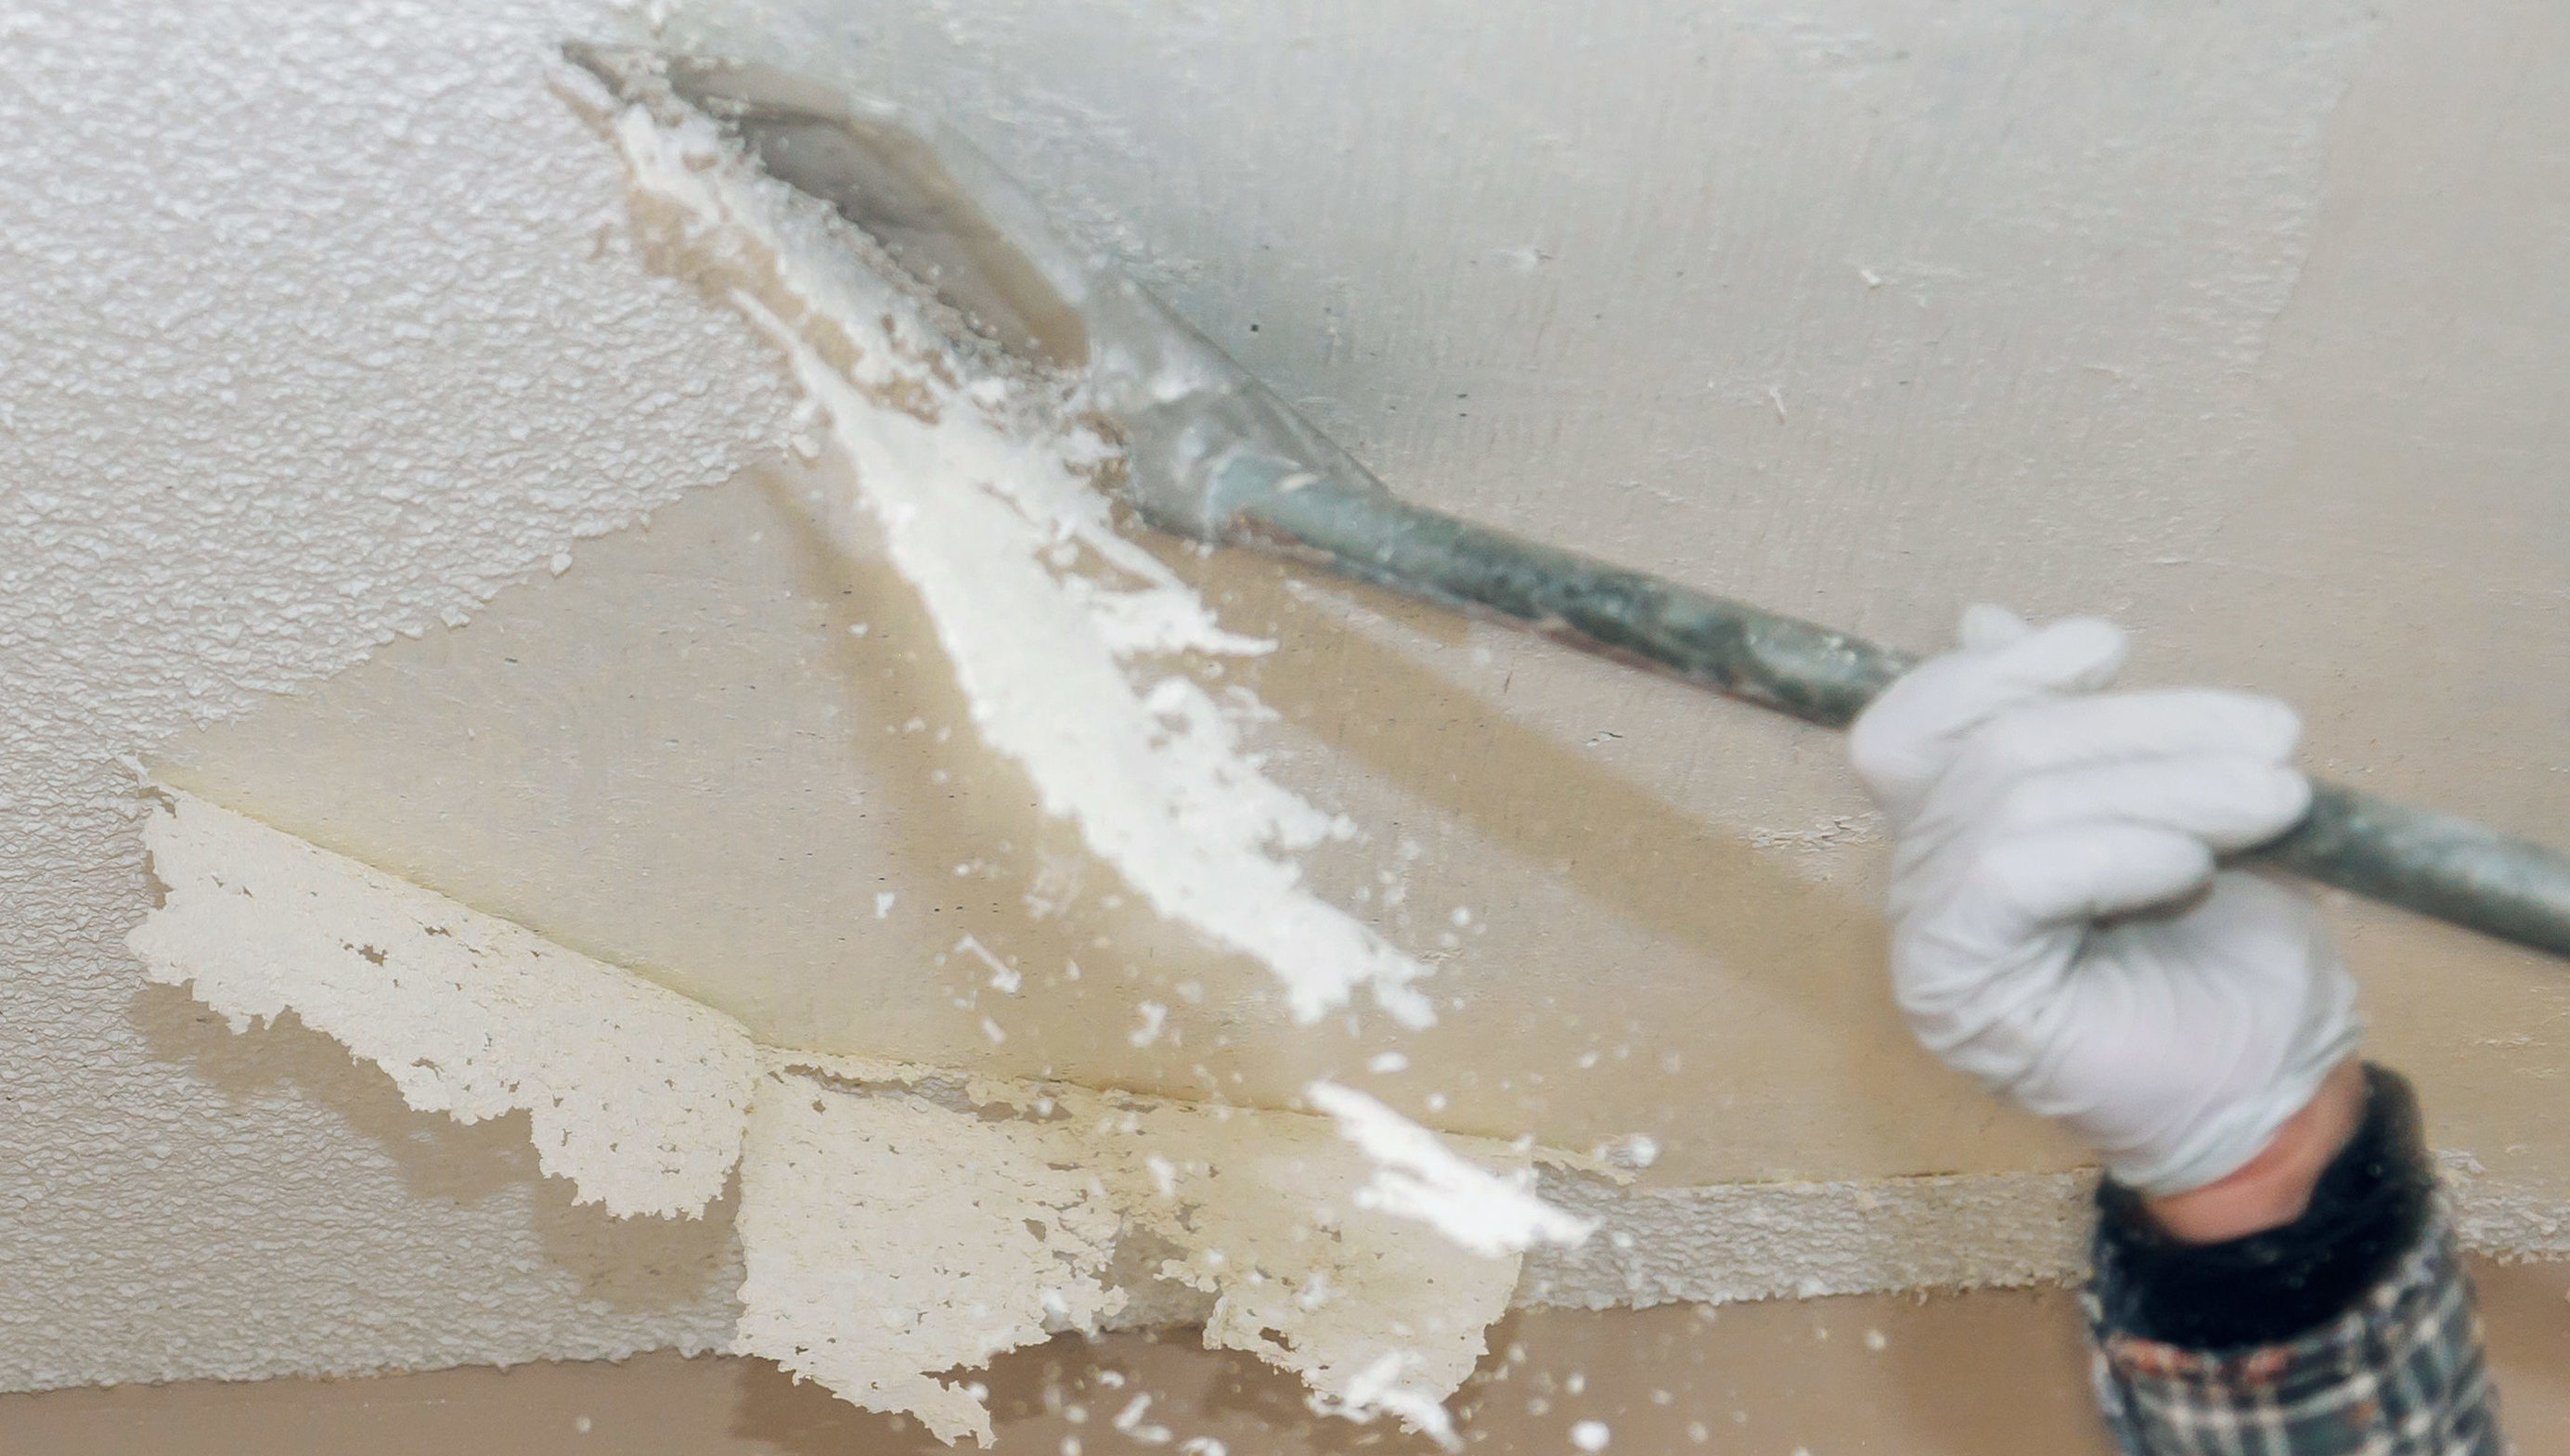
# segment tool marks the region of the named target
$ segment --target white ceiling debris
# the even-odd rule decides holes
[[[688,998],[450,900],[184,794],[172,794],[144,833],[152,871],[168,898],[127,939],[154,981],[190,985],[196,998],[243,1029],[252,1019],[273,1020],[289,1010],[387,1072],[410,1107],[470,1123],[520,1109],[530,1113],[540,1167],[616,1215],[699,1216],[721,1192],[738,1153],[758,1061],[741,1025]]]
[[[1463,1248],[1448,1232],[1371,1198],[1376,1154],[1315,1118],[976,1077],[941,1102],[916,1086],[939,1073],[780,1049],[757,1052],[739,1025],[653,983],[193,797],[173,792],[146,834],[168,900],[129,938],[156,979],[184,983],[236,1027],[291,1011],[389,1072],[412,1107],[471,1121],[528,1108],[541,1167],[619,1215],[699,1215],[739,1160],[744,1276],[733,1349],[767,1356],[868,1408],[914,1413],[944,1439],[992,1437],[979,1400],[935,1376],[1067,1329],[1096,1329],[1130,1297],[1104,1279],[1122,1240],[1166,1253],[1145,1274],[1214,1295],[1204,1337],[1298,1371],[1339,1408],[1360,1416],[1386,1409],[1434,1433],[1448,1430],[1441,1403],[1471,1373],[1519,1276],[1513,1248]],[[1413,1126],[1443,1168],[1518,1204],[1531,1198]],[[1466,1140],[1474,1157],[1532,1180],[1524,1151]]]
[[[1344,1136],[1366,1152],[1376,1168],[1359,1196],[1362,1206],[1426,1223],[1460,1246],[1487,1257],[1518,1253],[1543,1244],[1578,1246],[1594,1231],[1594,1223],[1554,1208],[1533,1193],[1535,1179],[1530,1166],[1504,1177],[1455,1155],[1437,1135],[1364,1093],[1324,1080],[1307,1087],[1306,1098],[1336,1120]]]
[[[1103,1282],[1121,1222],[1113,1204],[1068,1146],[1039,1122],[981,1118],[972,1106],[946,1107],[899,1089],[853,1092],[779,1065],[761,1082],[743,1164],[739,1222],[746,1272],[734,1351],[766,1357],[866,1408],[914,1413],[941,1440],[994,1441],[989,1414],[975,1394],[937,1377],[1067,1329],[1093,1330],[1125,1300]]]
[[[776,342],[852,468],[861,506],[878,522],[891,560],[925,600],[983,740],[1027,769],[1047,813],[1073,820],[1087,846],[1160,913],[1263,961],[1282,981],[1300,1020],[1343,1006],[1356,987],[1409,1026],[1435,1020],[1417,981],[1428,967],[1307,888],[1294,854],[1356,830],[1272,781],[1239,743],[1234,721],[1266,712],[1244,688],[1218,698],[1167,661],[1180,652],[1259,655],[1274,644],[1220,630],[1198,595],[1155,557],[1118,534],[1089,475],[1113,450],[1031,382],[978,370],[922,319],[918,303],[857,260],[858,236],[823,207],[739,164],[700,118],[662,127],[640,106],[616,108],[594,98],[636,179],[638,222],[672,272],[714,280]]]

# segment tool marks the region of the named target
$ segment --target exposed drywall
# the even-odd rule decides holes
[[[0,1190],[0,1383],[360,1367],[721,1341],[738,1273],[721,1243],[584,1221],[508,1129],[444,1131],[290,1027],[233,1042],[148,992],[116,944],[144,904],[125,754],[164,752],[200,788],[768,1025],[954,1064],[1274,1102],[1326,1074],[1453,1125],[1577,1146],[1647,1132],[1657,1181],[2059,1171],[2076,1157],[1910,1054],[1876,981],[1872,833],[1832,741],[1541,646],[1231,557],[1170,557],[1243,629],[1285,644],[1256,668],[1279,779],[1367,830],[1314,884],[1438,966],[1439,1029],[1268,1039],[1284,1008],[1102,886],[1008,776],[938,729],[965,721],[881,564],[836,573],[801,535],[790,471],[664,507],[685,485],[725,476],[773,421],[773,364],[733,323],[632,265],[612,157],[540,88],[542,45],[601,16],[495,5],[348,11],[240,4],[205,12],[15,12],[8,136],[6,327],[43,384],[0,401],[9,842],[0,1035],[30,1177]],[[2570,102],[2540,66],[2564,23],[2542,6],[2113,10],[2058,4],[1594,7],[980,4],[831,8],[780,52],[941,108],[1404,488],[1440,505],[1921,648],[1972,597],[2115,612],[2144,630],[2139,676],[2259,683],[2298,700],[2329,771],[2556,840],[2570,793],[2558,704],[2570,523],[2552,498],[2570,285],[2554,265]],[[2506,1188],[2508,1239],[2557,1233],[2561,993],[2536,960],[2371,912],[2348,912],[2381,1051],[2420,1075],[2439,1134]],[[183,725],[333,670],[406,625],[428,634],[239,726],[172,746]],[[1000,998],[963,934],[1025,975],[1005,1046],[981,1030]],[[549,559],[566,564],[452,632],[433,621]],[[1076,894],[1089,918],[1026,916],[1026,898]],[[1120,952],[1069,981],[1074,931]],[[657,511],[654,527],[565,549],[574,536]]]
[[[631,168],[638,221],[664,266],[737,305],[781,351],[843,470],[821,522],[842,537],[861,513],[926,613],[967,708],[966,731],[1025,775],[1043,815],[1076,828],[1081,847],[1157,915],[1272,970],[1300,1022],[1345,1006],[1359,988],[1406,1026],[1435,1019],[1415,982],[1428,968],[1309,888],[1298,855],[1357,829],[1277,785],[1239,745],[1240,727],[1274,715],[1237,686],[1217,698],[1186,669],[1193,659],[1207,678],[1276,644],[1220,629],[1197,594],[1148,551],[1119,534],[1095,478],[1115,448],[1056,385],[973,364],[957,352],[973,338],[962,327],[941,338],[862,233],[729,152],[709,121],[663,96],[667,117],[599,94],[579,97]]]

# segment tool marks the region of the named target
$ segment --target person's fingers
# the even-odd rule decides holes
[[[2291,759],[2301,740],[2299,715],[2283,701],[2259,695],[2212,689],[2190,688],[2109,693],[2038,700],[1997,715],[1968,736],[1954,758],[1954,773],[2007,779],[2080,764],[2206,755],[2255,759],[2279,765]]]
[[[2091,691],[2103,687],[2121,666],[2127,653],[2127,634],[2113,624],[2094,617],[2070,617],[2024,631],[1983,652],[1971,653],[1986,691],[2010,699],[2038,692]]]
[[[2120,629],[2092,617],[2060,620],[1988,650],[1963,650],[1930,660],[1894,682],[1850,728],[1850,753],[1858,773],[1878,795],[1898,801],[1912,799],[1946,769],[1964,737],[1996,715],[2028,702],[2061,693],[2093,691],[2109,681],[2124,659],[2127,641]]]
[[[2035,628],[2012,610],[1991,603],[1976,603],[1965,607],[1958,625],[1958,641],[1963,649],[1969,651],[1990,651],[2012,644],[2031,634]]]
[[[2310,784],[2299,772],[2253,758],[2200,756],[2084,765],[2017,778],[2002,794],[1986,820],[1993,838],[2011,839],[2088,825],[2135,825],[2189,834],[2216,851],[2243,849],[2272,839],[2300,820],[2310,804]]]
[[[1908,801],[1914,822],[1963,827],[2028,779],[2066,770],[2119,763],[2236,760],[2283,766],[2290,760],[2301,735],[2298,716],[2282,702],[2252,695],[2197,688],[2051,699],[2019,705],[1969,733],[1942,774]]]
[[[2201,888],[2214,873],[2214,852],[2203,839],[2184,831],[2137,823],[2111,822],[2081,824],[1991,839],[1977,848],[1947,891],[1945,908],[1939,911],[1987,945],[2007,945],[2047,928],[2160,906]]]
[[[2211,895],[2188,913],[2192,926],[2204,942],[2223,946],[2227,972],[2236,980],[2245,980],[2263,972],[2299,984],[2309,980],[2344,979],[2327,917],[2315,897],[2301,887],[2277,883],[2255,873],[2232,871],[2216,874]],[[2351,983],[2317,988],[2333,995],[2354,996]],[[2316,978],[2302,969],[2313,965],[2329,968]]]

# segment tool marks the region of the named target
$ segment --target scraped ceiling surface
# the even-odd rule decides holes
[[[1234,625],[1285,644],[1251,670],[1278,776],[1366,831],[1311,865],[1316,884],[1439,965],[1440,1028],[1288,1028],[1261,976],[1134,911],[973,738],[916,604],[880,564],[823,550],[798,504],[832,466],[788,464],[774,367],[738,325],[633,255],[614,156],[545,87],[548,46],[636,22],[611,6],[186,7],[102,17],[49,1],[10,17],[3,330],[20,362],[0,403],[0,699],[8,709],[0,1056],[30,1176],[0,1186],[0,1385],[590,1353],[717,1337],[731,1283],[718,1227],[607,1226],[528,1178],[522,1144],[410,1116],[327,1044],[289,1027],[236,1039],[141,984],[117,939],[145,907],[129,755],[213,797],[692,991],[774,1040],[1272,1102],[1328,1071],[1450,1125],[1570,1144],[1647,1131],[1670,1181],[2050,1168],[2074,1156],[1912,1055],[1879,994],[1873,833],[1830,739],[1532,643],[1237,557],[1171,555]],[[2145,14],[2062,4],[1592,7],[982,4],[675,14],[678,39],[766,53],[942,110],[1402,488],[1438,505],[1921,649],[1972,598],[2116,613],[2146,632],[2139,674],[2260,684],[2306,707],[2318,763],[2375,786],[2558,840],[2570,779],[2556,686],[2570,667],[2570,519],[2556,507],[2570,286],[2548,260],[2570,192],[2570,88],[2482,81],[2570,41],[2549,11],[2329,4]],[[2452,1142],[2530,1177],[2556,1175],[2561,1122],[2528,1096],[2570,1066],[2555,983],[2529,956],[2351,911],[2384,1053],[2423,1073]]]

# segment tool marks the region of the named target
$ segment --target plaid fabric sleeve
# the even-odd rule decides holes
[[[2083,1300],[2090,1320],[2096,1390],[2108,1424],[2128,1456],[2505,1456],[2483,1358],[2480,1320],[2448,1220],[2440,1208],[2426,1221],[2417,1244],[2350,1308],[2288,1341],[2210,1350],[2188,1348],[2135,1334],[2109,1320],[2100,1287],[2118,1275],[2105,1267]]]

